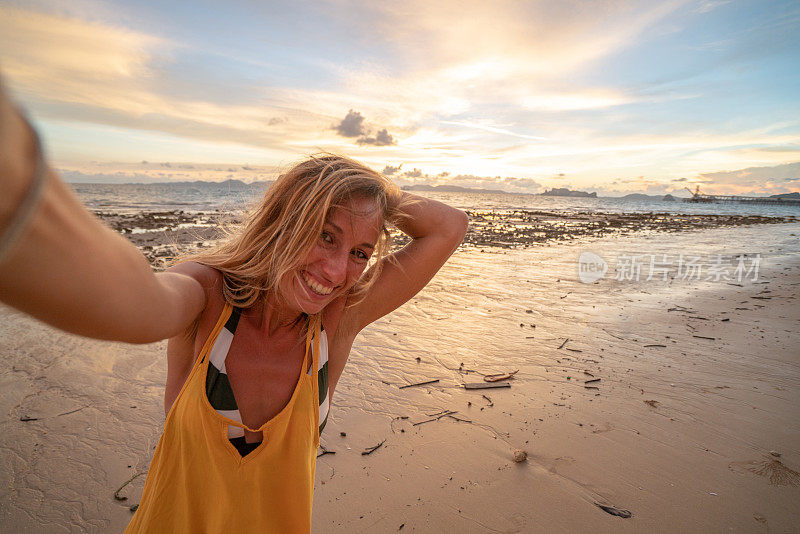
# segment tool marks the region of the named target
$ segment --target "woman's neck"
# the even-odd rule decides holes
[[[259,302],[243,312],[243,315],[248,318],[257,329],[266,329],[267,335],[270,337],[294,330],[303,325],[307,316],[306,314],[290,309],[286,305],[282,306],[278,298],[274,295],[270,295],[265,299],[259,300]]]

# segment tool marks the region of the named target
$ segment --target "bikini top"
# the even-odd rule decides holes
[[[206,394],[210,404],[220,414],[241,423],[241,416],[226,372],[225,361],[237,327],[241,312],[241,308],[233,307],[230,317],[219,333],[210,352],[209,364],[206,380]],[[328,371],[328,344],[327,335],[323,327],[320,334],[319,345],[318,369],[319,403],[319,433],[321,434],[326,424],[329,410]],[[243,456],[256,448],[260,442],[254,443],[246,443],[244,437],[244,429],[238,426],[228,425],[228,438],[237,448]],[[306,373],[312,376],[313,368]]]

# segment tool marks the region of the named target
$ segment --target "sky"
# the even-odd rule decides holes
[[[615,196],[633,192],[688,195],[684,187],[709,193],[759,195],[800,191],[800,2],[757,0],[558,1],[454,1],[354,2],[343,0],[194,2],[82,0],[0,1],[0,73],[6,86],[41,130],[51,160],[68,181],[266,180],[309,154],[326,151],[347,155],[389,175],[400,184],[456,185],[536,194],[557,186]]]

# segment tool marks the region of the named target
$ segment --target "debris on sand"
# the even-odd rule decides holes
[[[386,440],[384,439],[383,441],[376,445],[375,446],[366,448],[361,454],[364,455],[368,455],[370,454],[379,448],[384,444]]]
[[[778,486],[800,486],[800,474],[782,463],[774,454],[770,453],[764,460],[756,460],[749,462],[731,462],[728,468],[736,470],[744,470],[769,479],[770,484]]]
[[[511,387],[511,384],[507,382],[479,382],[477,383],[464,383],[463,386],[467,389],[479,389],[500,388]]]
[[[524,462],[527,458],[527,452],[523,450],[518,449],[513,451],[513,458],[516,463],[519,463]]]
[[[336,452],[331,450],[326,449],[323,445],[319,445],[321,452],[315,457],[319,458],[327,454],[336,454]]]
[[[490,374],[484,376],[484,382],[496,382],[509,379],[513,377],[520,370],[516,370],[509,373]]]
[[[412,424],[412,426],[416,426],[441,419],[442,417],[457,413],[457,411],[447,410],[439,414],[431,414],[436,416],[431,419],[420,421]]]
[[[138,472],[135,474],[124,483],[115,491],[114,496],[115,500],[120,501],[126,501],[128,497],[119,495],[119,492],[127,486],[131,482],[141,475],[145,474],[145,472]],[[134,511],[136,510],[131,510]]]
[[[658,401],[654,400],[644,400],[643,402],[654,408],[657,408],[660,404]]]
[[[433,379],[435,380],[430,380],[422,382],[410,384],[399,386],[400,389],[417,386],[426,385],[435,383],[439,383],[439,379]]]
[[[603,510],[610,514],[623,518],[630,518],[632,515],[630,511],[621,509],[614,507],[603,505],[598,503],[594,503]]]

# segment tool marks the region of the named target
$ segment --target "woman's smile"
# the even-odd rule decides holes
[[[306,271],[301,271],[301,276],[305,283],[312,293],[318,296],[329,296],[334,289],[334,286],[329,286],[322,283],[318,282],[316,277],[312,277],[312,275]]]

